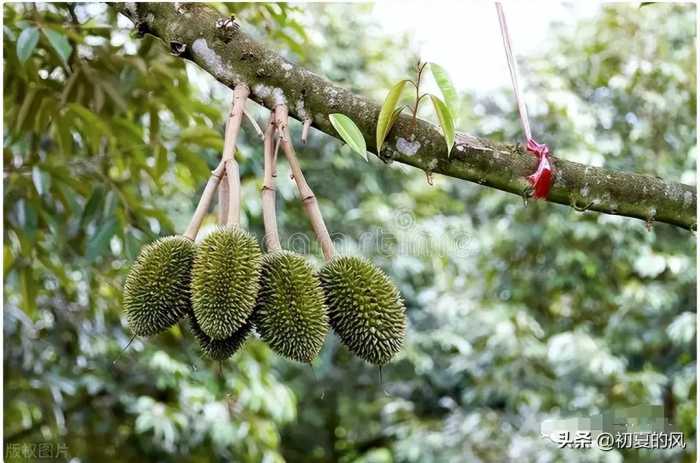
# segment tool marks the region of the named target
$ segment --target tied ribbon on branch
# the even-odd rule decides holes
[[[533,189],[533,197],[537,199],[540,198],[546,199],[550,190],[553,178],[553,168],[549,157],[550,155],[547,145],[536,142],[532,136],[529,123],[526,106],[520,92],[516,62],[513,56],[511,43],[502,4],[496,1],[496,7],[508,65],[513,88],[518,107],[520,117],[526,137],[526,147],[527,151],[535,155],[539,161],[536,171],[527,178]]]
[[[551,186],[553,169],[549,157],[549,150],[546,144],[539,144],[533,138],[528,138],[527,143],[527,150],[538,157],[539,161],[537,170],[527,178],[533,188],[533,196],[536,198],[547,198]]]

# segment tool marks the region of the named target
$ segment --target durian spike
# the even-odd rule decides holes
[[[326,261],[330,261],[334,253],[334,247],[319,208],[317,200],[313,192],[306,181],[302,172],[292,144],[288,126],[288,110],[286,105],[279,105],[275,107],[275,123],[277,128],[281,133],[281,144],[291,169],[293,177],[297,186],[306,214],[310,221],[315,234],[321,246]]]
[[[274,134],[273,118],[271,117],[265,131],[264,142],[264,177],[261,197],[263,217],[263,221],[265,230],[265,240],[269,252],[278,251],[282,249],[279,237],[276,218],[275,203],[276,192],[275,177],[276,176],[274,142],[273,138]]]
[[[213,197],[225,168],[225,164],[222,160],[210,177],[206,185],[196,209],[190,222],[183,236],[193,241],[195,239],[199,229],[212,201]]]

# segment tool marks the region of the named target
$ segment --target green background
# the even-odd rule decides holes
[[[6,450],[41,442],[66,446],[72,461],[398,462],[529,461],[555,462],[695,461],[695,336],[696,288],[695,235],[671,226],[585,212],[542,202],[526,204],[517,196],[436,175],[430,187],[423,172],[371,158],[368,163],[337,140],[312,130],[308,145],[297,145],[302,165],[340,250],[370,257],[396,280],[406,300],[409,326],[404,350],[381,372],[351,356],[332,333],[313,369],[278,358],[261,341],[253,340],[219,371],[216,364],[202,359],[192,335],[178,326],[151,339],[137,339],[115,365],[114,361],[130,338],[120,306],[123,279],[141,246],[160,236],[184,231],[203,185],[222,150],[223,120],[231,92],[193,65],[174,57],[154,37],[132,38],[130,23],[102,4],[4,5],[4,433]],[[534,133],[563,158],[696,184],[696,98],[695,5],[605,5],[594,18],[580,20],[575,27],[551,27],[546,48],[523,58]],[[365,5],[218,4],[216,8],[237,13],[243,28],[290,59],[379,102],[394,81],[409,76],[417,58],[408,37],[385,34]],[[562,450],[539,434],[542,421],[563,416],[585,417],[650,403],[663,406],[674,429],[685,433],[688,448],[665,451]],[[498,140],[516,141],[522,137],[510,89],[461,95],[457,128]],[[283,161],[279,175],[278,218],[284,246],[307,254],[317,268],[322,262]],[[262,147],[250,125],[244,122],[239,158],[243,182],[243,224],[259,238],[263,236],[260,209]],[[259,121],[267,120],[267,111],[248,104]],[[291,126],[295,141],[299,141],[300,123]]]

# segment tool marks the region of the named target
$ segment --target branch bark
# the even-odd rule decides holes
[[[290,62],[234,27],[214,9],[204,4],[150,3],[115,3],[114,7],[134,22],[139,31],[146,31],[162,39],[172,51],[197,64],[219,81],[232,88],[239,83],[246,83],[251,90],[250,98],[272,110],[277,104],[286,104],[290,115],[301,121],[311,120],[314,127],[332,136],[338,137],[328,118],[329,114],[339,112],[351,118],[361,130],[369,150],[376,153],[375,138],[376,123],[380,108],[378,104],[337,85],[314,73]],[[694,231],[697,225],[697,195],[694,187],[648,175],[615,171],[564,160],[552,156],[556,176],[547,201],[582,209],[637,218],[650,222],[664,222]],[[441,132],[433,124],[419,120],[415,130],[415,138],[410,140],[412,117],[401,115],[389,134],[379,158],[388,163],[394,161],[413,166],[427,172],[466,180],[521,196],[528,188],[526,176],[534,172],[538,161],[519,145],[497,142],[465,134],[457,134],[455,147],[448,158]]]

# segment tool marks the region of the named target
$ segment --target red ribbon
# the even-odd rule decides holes
[[[533,197],[537,199],[540,198],[547,198],[550,190],[553,178],[553,169],[549,157],[550,153],[546,144],[539,144],[533,138],[528,138],[527,143],[527,151],[538,157],[539,161],[537,169],[533,174],[527,177],[528,181],[533,187]]]
[[[553,178],[553,168],[549,158],[549,150],[546,145],[537,143],[531,136],[531,132],[525,102],[521,95],[518,79],[517,64],[513,55],[511,43],[504,12],[502,4],[496,1],[496,7],[509,70],[514,93],[516,100],[521,121],[527,142],[527,151],[538,157],[539,161],[537,169],[535,173],[527,177],[534,190],[533,195],[535,199],[546,198],[550,190]]]

